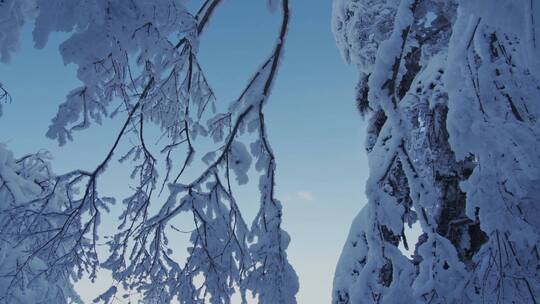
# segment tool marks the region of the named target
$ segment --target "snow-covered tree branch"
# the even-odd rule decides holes
[[[277,74],[289,23],[289,0],[269,4],[270,8],[281,7],[282,20],[274,48],[236,100],[224,111],[217,111],[220,106],[198,59],[199,38],[222,2],[218,0],[204,0],[194,15],[178,0],[92,1],[39,0],[26,2],[8,1],[3,3],[7,17],[13,24],[2,25],[14,30],[14,36],[0,37],[9,42],[2,51],[2,59],[7,62],[17,43],[19,31],[25,22],[35,17],[34,39],[37,47],[44,47],[50,34],[56,32],[68,32],[67,39],[59,46],[64,62],[75,64],[82,86],[70,92],[46,134],[62,146],[73,139],[75,133],[105,119],[122,119],[121,126],[102,161],[89,171],[78,169],[55,178],[50,196],[62,195],[66,201],[53,213],[25,211],[24,221],[33,223],[15,236],[29,242],[28,232],[37,237],[28,255],[11,280],[12,284],[25,282],[27,273],[38,257],[46,256],[44,271],[49,273],[76,274],[76,279],[86,274],[95,279],[101,266],[111,270],[115,280],[123,289],[136,291],[149,303],[168,303],[174,300],[184,303],[230,303],[233,294],[239,292],[244,303],[251,294],[261,303],[294,303],[299,281],[285,254],[290,238],[281,228],[281,204],[274,195],[276,162],[269,141],[264,118],[264,106],[268,100]],[[132,195],[123,199],[118,231],[106,241],[111,251],[104,261],[98,250],[101,219],[117,199],[100,195],[99,178],[116,158],[131,165],[134,183]],[[234,184],[246,184],[252,161],[260,177],[260,209],[250,228],[245,221],[233,193]],[[168,240],[178,229],[172,224],[179,216],[188,214],[192,217],[188,254],[184,262],[178,258]],[[202,154],[203,168],[196,177],[186,175],[198,153],[195,141],[197,137],[209,137],[219,148]],[[121,287],[115,285],[95,300],[107,302],[115,298]],[[148,128],[157,127],[161,130],[161,138],[150,138]],[[34,202],[32,208],[46,209],[48,200]],[[37,225],[43,221],[55,221],[53,227]],[[150,140],[159,142],[160,148],[148,145]],[[165,200],[159,199],[164,190],[169,192]],[[3,98],[8,99],[7,91],[0,87]],[[122,152],[127,142],[133,145]]]
[[[58,256],[64,253],[70,244],[67,240],[60,246],[56,247],[55,255],[51,256],[44,252],[39,250],[38,246],[52,236],[61,224],[61,220],[58,216],[62,211],[67,200],[64,189],[59,189],[48,162],[49,155],[44,152],[28,155],[18,159],[2,145],[0,149],[0,199],[2,203],[0,210],[0,230],[2,234],[0,241],[0,283],[0,303],[65,303],[69,301],[73,303],[81,303],[72,285],[71,280],[74,276],[74,272],[65,270],[61,267],[49,267],[50,263],[55,263]]]

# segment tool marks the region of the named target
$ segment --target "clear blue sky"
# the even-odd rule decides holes
[[[335,45],[330,28],[331,0],[291,0],[292,17],[285,54],[277,82],[267,107],[267,121],[271,139],[278,162],[278,195],[284,204],[284,227],[293,238],[287,253],[300,278],[299,304],[329,303],[334,269],[353,218],[364,204],[364,186],[367,175],[367,163],[363,149],[364,123],[357,113],[354,104],[355,70],[343,62]],[[10,65],[0,65],[0,79],[13,95],[14,103],[4,106],[4,116],[0,118],[0,142],[7,142],[10,149],[19,155],[44,148],[51,151],[55,157],[53,164],[56,171],[61,173],[77,167],[93,168],[105,154],[118,127],[118,122],[109,122],[78,134],[75,141],[61,148],[44,136],[50,120],[67,93],[78,85],[73,66],[64,67],[56,50],[62,37],[54,34],[45,50],[32,50],[31,29],[26,28],[21,49],[14,57]],[[226,0],[219,8],[202,41],[200,59],[221,102],[233,100],[246,83],[247,79],[269,52],[274,42],[280,15],[267,13],[263,0]],[[112,173],[103,176],[102,187],[111,193],[124,193],[127,182],[117,176],[111,167]],[[253,184],[241,193],[245,200],[255,202],[257,180],[252,180]],[[95,292],[91,286],[78,286],[83,294]],[[248,216],[252,207],[246,206]]]

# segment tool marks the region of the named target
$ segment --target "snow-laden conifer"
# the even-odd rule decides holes
[[[502,1],[335,0],[333,26],[337,42],[346,59],[357,66],[360,74],[357,95],[359,109],[368,119],[366,150],[369,156],[370,177],[366,187],[368,203],[354,222],[337,268],[334,282],[333,303],[536,303],[540,300],[539,209],[537,200],[540,195],[539,119],[540,74],[538,69],[540,60],[540,6],[534,1]],[[418,240],[406,240],[405,229],[416,223],[421,231]],[[399,248],[416,249],[410,259]]]

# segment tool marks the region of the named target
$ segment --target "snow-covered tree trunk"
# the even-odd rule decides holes
[[[540,77],[538,66],[540,59],[540,6],[533,1],[493,1],[335,0],[333,26],[337,42],[345,58],[357,66],[360,74],[357,99],[360,112],[369,117],[366,149],[369,156],[370,176],[366,188],[368,203],[354,222],[335,274],[333,303],[489,303],[537,303],[540,299],[539,211],[540,137],[539,115]],[[404,229],[418,222],[421,230],[418,240],[406,240]],[[409,259],[397,248],[401,244],[406,248],[415,243],[415,254]]]

